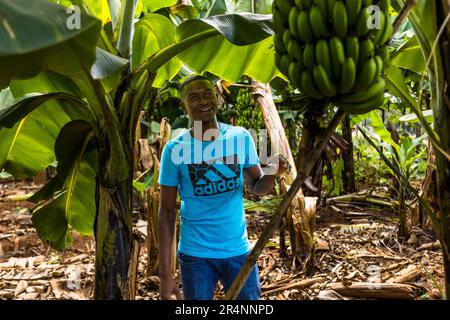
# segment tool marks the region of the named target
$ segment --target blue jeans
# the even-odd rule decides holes
[[[194,257],[189,255],[184,254],[178,251],[178,256],[181,272],[181,277],[184,296],[185,300],[212,300],[214,296],[214,290],[219,279],[224,287],[226,293],[245,261],[248,253],[238,256],[223,259]],[[259,300],[260,294],[260,283],[257,264],[255,265],[236,299],[238,300]]]

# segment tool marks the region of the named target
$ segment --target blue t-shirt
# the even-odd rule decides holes
[[[180,219],[180,232],[179,251],[185,254],[205,258],[227,258],[243,254],[251,250],[247,234],[245,213],[243,206],[243,190],[244,180],[243,169],[256,165],[259,161],[254,142],[249,132],[243,128],[220,123],[220,135],[213,141],[200,141],[192,137],[189,131],[168,142],[162,153],[159,180],[159,185],[170,186],[177,186],[181,198]]]

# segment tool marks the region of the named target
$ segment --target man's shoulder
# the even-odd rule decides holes
[[[245,128],[240,126],[236,126],[229,124],[225,124],[221,123],[221,126],[224,126],[225,131],[227,134],[228,135],[233,136],[237,135],[240,136],[244,135],[245,136],[250,134],[248,130]]]
[[[184,141],[186,141],[186,137],[187,139],[189,135],[189,131],[190,130],[186,129],[179,134],[175,137],[171,138],[167,143],[166,146],[170,147],[169,148],[174,146]]]

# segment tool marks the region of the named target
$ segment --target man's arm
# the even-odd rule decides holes
[[[279,155],[275,155],[273,163],[270,165],[276,166],[274,170],[271,170],[276,174],[264,174],[264,173],[260,165],[258,164],[254,166],[244,169],[244,174],[250,186],[250,191],[257,195],[263,195],[268,193],[272,188],[276,177],[289,170],[290,166],[287,161],[283,156]]]
[[[175,292],[177,299],[182,299],[176,283],[171,272],[171,253],[173,241],[176,212],[177,186],[165,186],[161,185],[160,190],[158,220],[158,224],[159,228],[158,233],[159,259],[160,292],[160,296],[162,300],[170,299]]]

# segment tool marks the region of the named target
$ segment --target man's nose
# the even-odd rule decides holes
[[[199,104],[209,103],[211,101],[211,97],[207,95],[201,95],[200,98]]]

